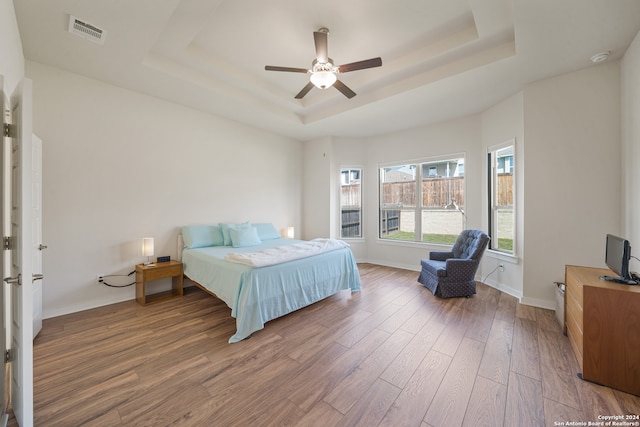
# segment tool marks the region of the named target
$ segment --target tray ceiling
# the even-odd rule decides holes
[[[619,59],[640,29],[640,3],[636,0],[402,0],[373,2],[364,0],[318,2],[303,0],[140,0],[134,1],[74,0],[14,0],[25,58],[302,140],[331,136],[364,136],[391,132],[478,112],[521,89],[525,84],[551,76],[595,65],[588,58],[601,51],[611,51],[610,60]],[[340,79],[358,94],[349,100],[334,88],[324,90],[314,89],[301,101],[293,98],[309,80],[307,74],[264,71],[265,64],[309,69],[315,56],[312,33],[322,27],[328,27],[328,55],[340,64],[381,56],[383,66],[340,75]],[[94,43],[67,31],[71,15],[105,31],[104,44]]]

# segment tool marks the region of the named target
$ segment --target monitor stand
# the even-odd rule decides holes
[[[611,276],[603,275],[605,276],[600,276],[600,280],[603,280],[622,284],[635,285],[637,284],[637,282],[633,280],[629,280],[621,278],[622,277]]]

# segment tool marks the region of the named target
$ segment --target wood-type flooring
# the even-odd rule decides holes
[[[438,299],[416,281],[417,272],[361,263],[362,292],[352,294],[346,291],[266,324],[264,329],[236,345],[226,343],[236,328],[226,304],[194,287],[188,288],[183,297],[144,307],[130,301],[45,320],[42,331],[34,343],[34,420],[36,426],[368,426],[449,426],[555,426],[602,421],[605,416],[640,415],[640,397],[579,380],[577,360],[552,311],[519,304],[517,299],[479,282],[477,295],[470,298]],[[18,425],[12,417],[8,425]]]

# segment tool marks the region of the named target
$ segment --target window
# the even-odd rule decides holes
[[[514,178],[515,164],[514,159],[515,149],[514,140],[504,145],[489,148],[488,161],[489,207],[490,207],[488,228],[491,239],[489,248],[498,251],[514,254],[515,230],[515,182]]]
[[[466,216],[464,212],[464,156],[441,160],[380,167],[380,204],[379,235],[381,239],[449,244],[453,244],[465,225]]]
[[[361,180],[361,169],[355,168],[349,168],[347,169],[341,169],[341,183],[340,206],[341,218],[340,222],[341,228],[341,238],[362,238],[362,225],[361,209],[362,203]]]
[[[348,185],[352,182],[356,182],[356,180],[359,184],[361,171],[360,169],[342,169],[341,172],[341,184],[344,185]]]

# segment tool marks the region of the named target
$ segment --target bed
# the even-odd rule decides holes
[[[246,223],[229,225],[225,223],[211,226],[184,226],[180,240],[183,242],[181,254],[185,276],[201,288],[224,301],[231,310],[231,314],[236,320],[236,333],[228,339],[230,344],[241,341],[257,331],[263,329],[266,322],[314,303],[344,290],[360,291],[360,276],[352,252],[346,243],[332,239],[318,239],[309,242],[281,238],[273,225],[265,223],[257,224]],[[313,247],[311,252],[302,253],[302,247]]]

